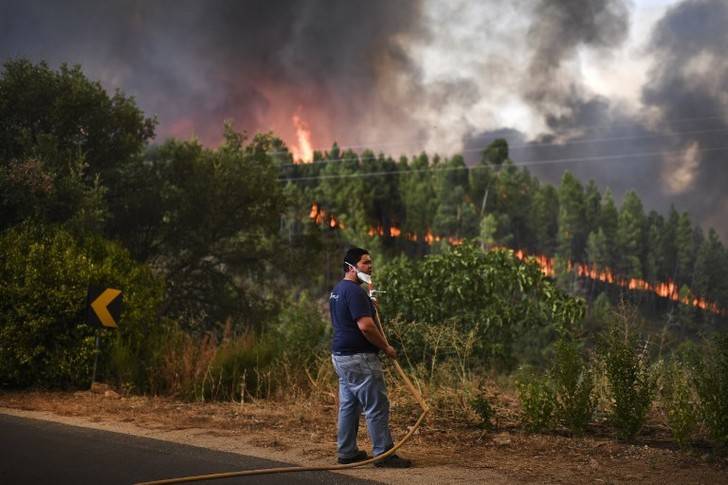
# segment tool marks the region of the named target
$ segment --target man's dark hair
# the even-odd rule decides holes
[[[354,247],[348,250],[345,256],[343,268],[345,272],[349,271],[350,267],[345,263],[348,263],[355,267],[360,260],[362,256],[370,253],[365,249]]]

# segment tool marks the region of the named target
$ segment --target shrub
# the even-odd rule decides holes
[[[674,361],[661,367],[660,392],[661,403],[666,417],[667,423],[676,442],[682,447],[686,445],[697,427],[696,400],[692,376],[686,367]]]
[[[379,277],[386,287],[381,300],[385,318],[407,322],[417,322],[432,329],[428,340],[421,332],[403,333],[409,339],[403,342],[410,355],[429,365],[435,356],[435,347],[429,344],[441,334],[451,340],[473,341],[472,348],[458,347],[452,351],[467,350],[468,357],[465,367],[481,367],[512,368],[516,363],[517,349],[528,348],[538,352],[543,348],[542,336],[549,333],[533,331],[550,327],[569,326],[581,318],[584,308],[583,302],[560,291],[545,277],[535,262],[521,262],[511,251],[502,249],[485,252],[474,244],[467,242],[460,246],[449,248],[442,254],[432,254],[419,261],[398,259],[383,268]],[[446,336],[454,332],[458,335]]]
[[[165,330],[155,316],[162,297],[162,285],[147,268],[134,262],[127,252],[116,244],[96,236],[78,239],[62,229],[24,224],[4,232],[0,238],[0,312],[0,385],[17,387],[38,386],[48,387],[89,386],[94,358],[95,334],[99,332],[101,339],[101,352],[99,358],[99,375],[112,379],[121,374],[143,388],[157,352],[158,337]],[[86,323],[86,293],[89,285],[106,285],[121,289],[124,293],[124,306],[118,330],[97,330]],[[120,346],[125,348],[123,358],[116,359]]]
[[[493,424],[492,420],[495,418],[495,413],[491,405],[489,400],[482,390],[478,392],[471,398],[469,403],[471,407],[481,420],[480,426],[486,429],[493,429]]]
[[[564,336],[556,343],[554,361],[549,374],[555,393],[555,415],[558,421],[574,433],[582,433],[591,420],[596,406],[596,401],[593,395],[594,382],[592,374],[580,352],[578,344],[572,337]]]
[[[618,439],[631,439],[637,434],[645,422],[647,413],[652,403],[655,389],[655,381],[649,366],[646,343],[640,343],[635,331],[631,327],[636,318],[635,312],[624,307],[616,315],[618,320],[611,323],[602,338],[600,350],[604,363],[613,404],[611,415],[612,424],[616,427]]]
[[[702,359],[699,359],[695,382],[698,394],[700,398],[700,406],[702,419],[712,439],[724,446],[728,445],[728,335],[724,334],[715,337],[707,342]]]
[[[517,382],[517,387],[522,409],[522,420],[525,427],[529,432],[538,432],[546,429],[552,425],[555,406],[555,395],[553,390],[550,385],[549,380],[544,376],[538,377],[528,373],[524,372]]]

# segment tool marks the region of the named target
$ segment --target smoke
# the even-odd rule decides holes
[[[716,227],[728,240],[728,171],[722,168],[728,151],[722,151],[728,122],[728,30],[728,6],[724,0],[674,0],[672,9],[639,0],[493,0],[486,2],[424,0],[416,1],[375,0],[366,2],[284,0],[280,1],[108,1],[72,0],[67,2],[0,0],[0,59],[23,55],[37,61],[80,63],[90,78],[134,96],[143,111],[159,117],[158,137],[196,135],[207,145],[220,142],[223,119],[234,119],[236,128],[252,132],[272,130],[289,143],[296,143],[294,115],[310,127],[315,148],[328,147],[334,140],[343,146],[366,146],[394,155],[437,151],[448,155],[463,150],[470,161],[479,159],[479,150],[500,135],[511,141],[513,160],[532,164],[531,171],[556,184],[566,168],[585,180],[593,177],[602,188],[610,187],[617,197],[635,188],[648,209],[665,210],[672,204],[691,213],[694,220]]]
[[[643,100],[646,107],[659,114],[660,129],[673,133],[685,133],[687,120],[713,115],[712,119],[697,123],[689,123],[688,129],[703,128],[715,130],[711,133],[699,135],[679,135],[674,145],[683,153],[674,159],[666,158],[661,174],[667,192],[675,196],[678,205],[701,217],[703,222],[718,229],[724,240],[728,239],[727,215],[728,209],[728,171],[726,165],[728,150],[719,150],[728,146],[728,61],[724,54],[728,49],[728,32],[724,29],[728,18],[728,4],[722,0],[690,0],[675,7],[656,25],[649,48],[656,61],[650,75],[650,80],[643,89]]]
[[[608,106],[607,102],[589,94],[580,83],[573,62],[582,46],[599,50],[600,54],[608,56],[610,50],[616,48],[625,40],[627,32],[627,8],[622,0],[567,0],[556,2],[544,0],[537,4],[533,18],[533,23],[528,33],[528,41],[536,46],[532,54],[527,76],[524,80],[524,98],[546,118],[549,128],[556,131],[594,123],[603,119]]]
[[[594,178],[602,188],[609,187],[620,198],[627,190],[636,189],[647,208],[665,212],[672,203],[680,211],[687,210],[702,227],[715,227],[724,240],[728,240],[728,171],[724,169],[728,154],[728,107],[728,61],[723,54],[728,46],[728,35],[723,27],[728,19],[728,4],[721,0],[689,0],[670,8],[655,26],[646,45],[641,48],[640,57],[651,62],[636,105],[592,92],[578,72],[584,67],[580,62],[585,50],[597,51],[602,63],[609,65],[610,58],[624,41],[629,23],[625,4],[614,1],[580,2],[541,2],[527,36],[535,45],[522,86],[523,97],[536,114],[543,119],[542,131],[535,135],[516,130],[506,137],[512,145],[512,159],[527,165],[540,177],[557,184],[565,168],[583,180]],[[498,129],[465,134],[464,143],[470,156],[491,139]]]
[[[23,56],[57,65],[63,62],[80,63],[91,79],[99,79],[106,88],[119,88],[135,97],[143,110],[160,118],[159,136],[196,134],[203,142],[213,143],[221,138],[223,119],[234,119],[237,128],[252,131],[274,130],[288,140],[294,140],[293,115],[297,113],[312,127],[315,139],[331,141],[335,136],[356,131],[379,120],[383,130],[395,123],[407,127],[407,103],[398,96],[409,96],[411,90],[390,91],[391,96],[382,96],[394,81],[415,84],[416,69],[405,51],[408,37],[427,35],[420,22],[419,3],[382,0],[366,2],[309,1],[257,1],[235,2],[217,0],[202,2],[192,0],[147,2],[74,0],[69,2],[30,2],[7,0],[0,2],[0,58]]]

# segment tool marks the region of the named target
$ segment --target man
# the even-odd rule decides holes
[[[366,452],[359,450],[356,443],[360,413],[364,413],[375,456],[384,453],[394,446],[389,427],[389,406],[381,362],[377,354],[381,350],[390,358],[396,358],[396,350],[388,344],[374,321],[375,310],[367,293],[360,285],[371,280],[372,260],[367,250],[353,247],[346,254],[344,261],[345,278],[337,284],[330,295],[330,310],[333,327],[332,360],[339,379],[339,409],[337,443],[339,464],[347,464],[365,460],[369,458]],[[374,464],[380,467],[407,468],[412,462],[394,454]]]

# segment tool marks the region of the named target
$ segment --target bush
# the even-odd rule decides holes
[[[101,337],[101,352],[99,358],[99,375],[112,379],[121,375],[143,388],[148,380],[148,372],[157,353],[159,337],[165,330],[155,316],[163,294],[162,285],[147,268],[134,262],[126,251],[114,243],[95,236],[79,240],[61,229],[24,224],[4,232],[0,238],[0,282],[0,386],[24,387],[31,386],[56,387],[89,386],[94,358],[95,335],[98,331]],[[86,296],[89,285],[115,287],[124,291],[124,306],[118,330],[99,330],[86,324]],[[123,347],[125,357],[115,360]]]
[[[642,427],[652,403],[656,384],[649,366],[646,343],[640,344],[638,337],[631,327],[636,316],[635,312],[623,307],[617,315],[618,320],[611,323],[603,336],[600,350],[605,366],[610,391],[613,402],[611,417],[612,424],[617,428],[617,436],[621,439],[632,439]]]
[[[379,277],[385,285],[382,300],[383,313],[386,318],[403,322],[415,322],[431,328],[429,341],[420,331],[403,334],[408,340],[402,342],[411,356],[428,365],[436,356],[434,347],[428,344],[439,335],[456,332],[457,336],[448,336],[447,340],[473,341],[465,367],[492,367],[508,369],[516,365],[517,347],[542,349],[545,343],[541,341],[542,332],[534,332],[530,340],[521,338],[536,329],[568,327],[581,318],[584,308],[583,301],[569,296],[556,289],[534,262],[521,262],[510,250],[495,250],[486,252],[476,245],[467,243],[447,249],[444,253],[429,255],[422,261],[399,259],[383,268]],[[534,346],[533,339],[539,340]]]
[[[592,374],[580,352],[578,344],[572,337],[564,336],[556,343],[554,362],[549,373],[555,393],[555,415],[558,421],[574,433],[582,433],[591,420],[596,406],[596,401],[593,395],[594,381]]]
[[[703,354],[703,358],[699,360],[695,381],[698,394],[700,398],[700,406],[702,419],[712,439],[724,446],[728,445],[728,335],[724,334],[715,337],[707,343]]]
[[[697,416],[695,411],[697,402],[693,384],[693,378],[686,367],[674,361],[661,367],[660,392],[661,403],[665,414],[668,425],[676,442],[682,447],[686,446],[697,426]]]
[[[488,398],[482,390],[480,390],[470,399],[469,403],[471,407],[481,420],[480,426],[486,429],[493,429],[493,420],[495,417],[495,413]]]
[[[538,377],[526,372],[523,372],[517,383],[517,387],[522,409],[522,420],[525,427],[529,432],[539,432],[548,428],[552,425],[553,421],[556,398],[553,390],[548,379],[544,376]]]

